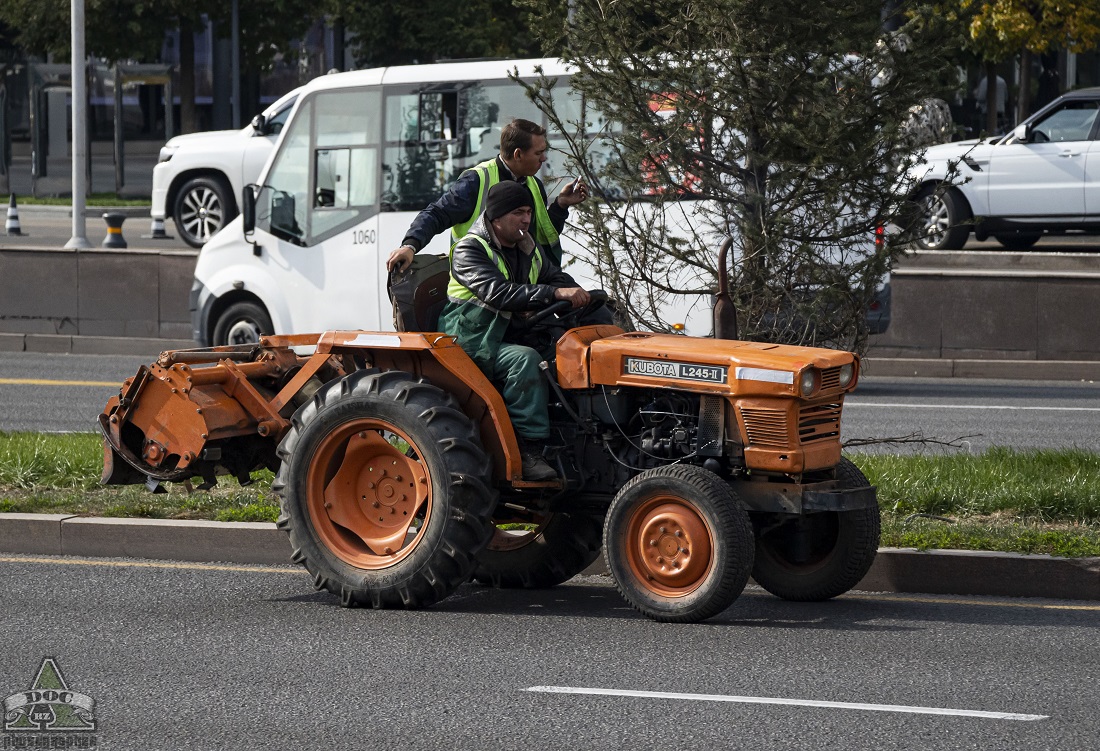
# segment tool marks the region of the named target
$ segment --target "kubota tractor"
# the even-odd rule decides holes
[[[550,383],[552,435],[543,452],[564,478],[558,483],[523,482],[517,441],[500,394],[452,338],[439,333],[334,331],[318,335],[265,336],[259,344],[170,351],[123,383],[99,418],[105,441],[103,483],[162,483],[200,477],[207,488],[226,473],[247,484],[252,471],[266,466],[277,472],[273,487],[282,509],[277,525],[289,535],[293,560],[307,567],[317,588],[331,591],[345,605],[418,608],[442,600],[471,578],[498,587],[548,587],[566,581],[593,563],[602,548],[619,593],[637,609],[657,621],[695,622],[717,614],[737,599],[751,574],[764,589],[790,600],[823,600],[848,591],[867,573],[878,547],[880,522],[875,490],[856,467],[841,455],[840,428],[843,399],[859,380],[858,357],[832,350],[620,330],[610,325],[567,329],[544,371]],[[717,337],[731,336],[730,303],[722,293],[715,311]],[[566,329],[571,315],[556,306],[545,313]]]

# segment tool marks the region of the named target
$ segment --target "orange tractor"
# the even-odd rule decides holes
[[[865,575],[877,552],[880,522],[875,490],[853,464],[841,456],[840,427],[843,398],[859,380],[859,358],[848,352],[736,341],[727,298],[719,294],[714,340],[593,326],[568,329],[569,314],[554,307],[563,334],[544,370],[550,383],[552,432],[543,453],[559,470],[560,482],[523,482],[519,448],[500,393],[451,338],[440,333],[347,331],[264,337],[259,344],[170,351],[126,381],[99,418],[105,441],[103,483],[163,483],[201,477],[206,488],[226,473],[247,484],[253,471],[265,467],[277,472],[272,488],[282,508],[277,525],[289,535],[293,560],[307,567],[317,588],[336,594],[344,606],[420,607],[442,600],[471,578],[498,587],[548,587],[566,581],[593,563],[602,549],[618,590],[637,610],[659,621],[694,622],[716,615],[738,598],[750,575],[770,593],[792,600],[822,600],[847,592]]]

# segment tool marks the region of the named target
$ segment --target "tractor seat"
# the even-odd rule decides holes
[[[416,254],[409,268],[402,272],[390,272],[387,287],[393,310],[395,329],[400,332],[432,332],[438,330],[438,318],[447,300],[447,288],[449,281],[449,263],[446,255]]]

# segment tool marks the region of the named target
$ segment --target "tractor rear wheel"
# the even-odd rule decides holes
[[[497,498],[490,481],[490,461],[481,446],[477,428],[452,397],[433,385],[404,372],[359,371],[327,385],[294,415],[293,426],[277,449],[282,463],[272,488],[282,507],[277,525],[288,533],[294,562],[302,563],[313,576],[314,585],[339,596],[342,605],[416,608],[442,600],[470,578],[476,557],[491,535],[490,519]]]
[[[494,524],[494,533],[487,546],[479,555],[473,578],[480,583],[501,588],[525,588],[532,589],[552,587],[569,580],[592,564],[600,554],[602,519],[588,515],[550,512],[537,517],[530,530],[505,530]]]
[[[606,561],[620,593],[636,609],[656,621],[688,623],[701,621],[727,609],[745,588],[753,562],[753,542],[751,526],[746,510],[727,483],[713,473],[697,466],[677,465],[650,469],[634,477],[618,492],[609,509],[605,523],[604,542]]]
[[[851,589],[864,577],[874,560],[880,540],[880,510],[877,506],[842,512],[820,512],[806,514],[767,531],[757,538],[753,579],[765,589],[780,598],[796,601],[820,601],[835,597]],[[869,483],[861,471],[846,458],[842,458],[836,472],[842,488],[866,487]]]

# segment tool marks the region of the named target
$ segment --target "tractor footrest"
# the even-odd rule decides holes
[[[511,483],[512,487],[519,489],[555,488],[562,488],[562,481],[559,479],[553,479],[555,480],[537,481],[513,480]]]

